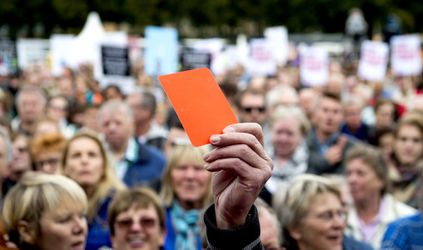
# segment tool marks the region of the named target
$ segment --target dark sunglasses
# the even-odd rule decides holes
[[[254,109],[255,110],[259,112],[262,113],[266,111],[266,108],[264,107],[243,107],[242,110],[247,113],[251,113]]]
[[[136,221],[130,218],[126,219],[118,220],[117,219],[116,224],[119,228],[126,229],[130,229],[133,225],[134,223],[138,223],[144,228],[151,228],[155,226],[158,222],[156,219],[145,217],[141,218],[140,217],[139,221]]]

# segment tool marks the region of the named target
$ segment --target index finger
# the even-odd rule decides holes
[[[223,129],[223,134],[235,132],[251,134],[258,140],[261,145],[264,145],[263,133],[262,128],[259,124],[255,123],[235,123],[237,124],[232,124]]]

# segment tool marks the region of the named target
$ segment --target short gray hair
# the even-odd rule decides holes
[[[98,115],[98,121],[101,128],[102,117],[106,112],[109,113],[115,112],[124,113],[126,118],[129,119],[129,122],[132,123],[134,122],[134,119],[132,110],[129,105],[125,102],[120,100],[110,100],[101,105]]]

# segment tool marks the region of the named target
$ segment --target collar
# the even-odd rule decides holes
[[[124,156],[124,159],[131,162],[135,162],[138,158],[138,145],[135,139],[136,138],[132,138],[128,141],[128,145]]]

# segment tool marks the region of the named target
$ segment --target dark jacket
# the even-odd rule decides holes
[[[211,205],[206,211],[204,215],[204,221],[206,225],[206,230],[208,245],[207,249],[214,250],[233,250],[237,249],[242,250],[242,249],[257,250],[263,250],[263,247],[260,241],[260,227],[257,210],[255,206],[251,207],[249,214],[246,224],[235,229],[231,230],[226,230],[218,229],[216,225],[216,218],[214,205]]]
[[[150,146],[147,146],[136,141],[138,150],[138,156],[136,160],[132,162],[128,161],[128,168],[123,179],[124,183],[129,187],[132,187],[140,185],[147,186],[157,190],[157,183],[161,178],[161,177],[166,165],[166,161],[164,155],[157,149]]]

